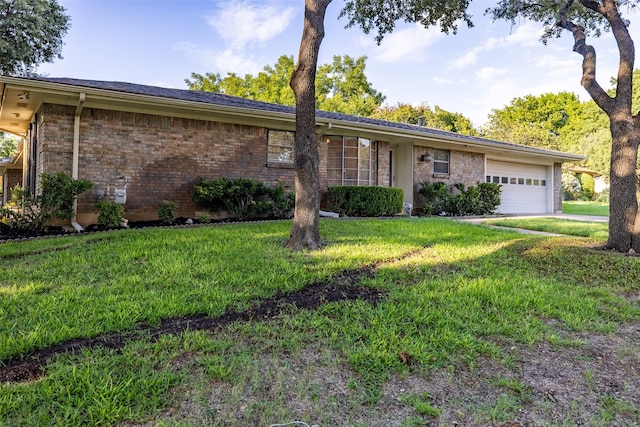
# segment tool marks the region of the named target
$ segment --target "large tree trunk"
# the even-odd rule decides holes
[[[305,248],[314,250],[320,247],[322,243],[320,238],[319,225],[320,192],[319,171],[319,159],[317,137],[315,122],[315,80],[319,49],[324,35],[324,19],[326,8],[332,0],[305,0],[305,19],[297,66],[292,75],[290,84],[294,92],[296,100],[296,131],[294,148],[295,162],[295,191],[296,197],[293,224],[287,246],[297,250]]]
[[[617,44],[620,56],[615,97],[609,96],[596,81],[596,53],[594,47],[586,44],[585,29],[566,20],[566,12],[575,0],[568,0],[557,24],[572,33],[575,41],[573,50],[583,56],[583,74],[581,83],[595,102],[609,116],[612,139],[610,181],[610,210],[608,248],[623,252],[634,251],[640,253],[640,210],[638,209],[636,168],[640,138],[640,119],[631,113],[635,51],[634,44],[629,34],[626,23],[619,14],[615,0],[603,0],[599,3],[588,0],[578,0],[582,5],[603,16],[609,23]]]
[[[624,114],[623,117],[611,118],[612,148],[611,152],[610,193],[610,211],[608,247],[623,252],[628,252],[632,249],[640,254],[640,236],[639,231],[640,221],[638,217],[637,182],[636,168],[638,152],[638,128],[630,114]]]

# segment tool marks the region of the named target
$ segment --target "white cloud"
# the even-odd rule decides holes
[[[258,72],[263,67],[258,64],[254,54],[248,52],[253,48],[271,41],[285,31],[295,16],[296,8],[291,6],[285,7],[279,6],[277,1],[262,2],[247,0],[232,0],[219,3],[218,10],[205,18],[209,26],[216,31],[225,44],[219,48],[213,48],[186,42],[173,44],[173,49],[181,52],[188,58],[195,61],[212,70],[224,73],[231,72],[241,74]]]
[[[450,85],[454,84],[454,81],[449,79],[438,77],[434,77],[434,82],[439,85]]]
[[[234,72],[239,74],[254,73],[258,72],[261,68],[252,58],[245,55],[232,49],[222,50],[202,47],[192,43],[178,43],[173,46],[174,50],[182,52],[186,57],[199,63],[203,66],[209,69],[222,71],[223,73]]]
[[[528,21],[523,24],[518,26],[515,32],[505,37],[502,41],[505,46],[534,47],[538,46],[540,42],[540,38],[544,31],[543,25],[530,21]]]
[[[462,69],[468,66],[476,63],[478,59],[478,56],[481,50],[479,48],[475,48],[470,51],[456,58],[451,64],[451,68],[456,69]]]
[[[492,81],[498,78],[502,78],[504,76],[509,74],[509,69],[505,68],[485,67],[476,72],[476,77],[478,81],[485,82]]]
[[[496,49],[504,49],[516,47],[518,48],[525,47],[536,47],[539,43],[539,39],[542,34],[543,30],[541,26],[532,22],[528,22],[517,27],[515,32],[506,36],[497,38],[493,37],[486,39],[480,44],[454,59],[450,65],[451,69],[462,69],[467,67],[476,63],[481,55],[492,51]]]
[[[424,59],[427,55],[427,49],[445,36],[437,26],[428,30],[417,24],[411,26],[395,32],[386,37],[380,47],[376,49],[375,57],[379,62],[388,63],[403,61],[418,62]]]
[[[218,12],[207,17],[207,23],[234,49],[244,49],[247,43],[257,42],[262,43],[267,42],[285,31],[295,14],[295,8],[289,7],[282,9],[274,3],[263,4],[244,0],[222,2]]]

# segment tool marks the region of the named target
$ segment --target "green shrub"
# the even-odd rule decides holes
[[[582,191],[582,187],[577,177],[572,174],[567,172],[562,172],[562,188],[563,200],[569,201],[578,199],[581,191]]]
[[[501,202],[501,187],[499,184],[480,182],[477,185],[479,192],[479,203],[480,215],[485,214],[490,214],[495,212]]]
[[[432,182],[424,181],[420,183],[419,193],[423,198],[421,211],[426,215],[438,215],[446,210],[446,202],[450,194],[449,190],[444,182],[439,181],[437,182]]]
[[[192,198],[195,203],[209,208],[214,211],[220,210],[225,207],[224,199],[226,196],[226,191],[229,181],[228,179],[224,178],[213,180],[208,180],[204,178],[200,178],[194,190],[193,196]]]
[[[198,218],[198,222],[203,224],[207,224],[211,222],[212,220],[211,216],[207,213],[202,213]]]
[[[465,187],[464,183],[457,183],[448,188],[443,182],[420,182],[419,194],[423,197],[422,212],[427,215],[440,215],[444,214],[452,216],[479,215],[484,215],[494,213],[499,205],[500,201],[501,188],[499,184],[489,183],[479,183],[475,186]]]
[[[271,215],[276,218],[291,218],[293,210],[295,206],[295,193],[287,190],[287,188],[282,181],[278,181],[278,185],[271,187],[266,187],[266,193],[271,201]]]
[[[595,202],[604,203],[609,203],[610,201],[610,190],[606,190],[599,193],[595,194],[594,200]]]
[[[578,179],[580,182],[582,188],[578,198],[587,201],[593,200],[595,187],[595,181],[592,175],[584,173],[578,175]]]
[[[62,172],[52,175],[41,173],[41,194],[34,196],[19,186],[13,187],[12,198],[18,209],[7,207],[1,207],[2,217],[8,226],[15,229],[39,232],[45,230],[52,219],[71,219],[73,215],[73,206],[75,198],[92,187],[93,183],[86,179],[76,180]]]
[[[115,228],[120,226],[125,210],[123,205],[107,200],[98,200],[95,205],[95,209],[98,213],[98,225],[109,228]]]
[[[161,205],[158,215],[160,220],[165,224],[172,224],[175,222],[177,215],[177,207],[178,207],[177,203],[172,201],[164,200]]]
[[[327,203],[329,210],[333,211],[345,216],[362,217],[370,217],[394,215],[400,212],[403,207],[403,189],[387,187],[367,186],[336,186],[328,188]]]
[[[195,188],[193,195],[193,202],[215,211],[223,209],[230,213],[232,218],[239,220],[264,216],[269,216],[280,218],[289,216],[294,204],[294,194],[288,191],[281,181],[277,186],[270,187],[255,180],[246,178],[229,179],[223,178],[212,180],[201,178]]]

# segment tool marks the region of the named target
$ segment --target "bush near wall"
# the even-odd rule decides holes
[[[275,186],[269,186],[250,178],[240,178],[234,179],[222,178],[211,180],[200,178],[194,190],[193,201],[198,204],[214,211],[226,210],[233,219],[240,220],[265,217],[282,218],[289,217],[294,207],[294,194],[281,182]]]
[[[16,206],[4,206],[0,208],[0,220],[10,228],[16,230],[35,232],[45,232],[51,221],[55,219],[67,220],[72,219],[74,213],[73,208],[75,198],[89,189],[94,185],[91,181],[84,179],[77,180],[62,172],[51,175],[44,173],[40,174],[41,182],[41,194],[34,195],[17,185],[12,189],[12,203]]]
[[[97,201],[95,205],[95,209],[98,213],[98,225],[107,228],[116,228],[120,227],[125,210],[123,205],[107,200],[102,199]]]
[[[329,210],[345,216],[362,217],[371,217],[395,215],[403,210],[403,193],[402,189],[397,188],[370,186],[337,186],[328,188],[327,204]]]
[[[457,183],[449,187],[444,182],[429,182],[425,181],[420,183],[419,193],[423,198],[421,212],[426,215],[443,215],[453,216],[484,215],[494,213],[500,204],[500,200],[501,188],[499,184],[481,182],[474,186],[465,187],[464,183]]]

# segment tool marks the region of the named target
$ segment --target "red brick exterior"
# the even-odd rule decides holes
[[[196,218],[203,209],[191,201],[194,188],[200,176],[207,179],[248,177],[272,185],[280,181],[293,188],[294,172],[292,165],[267,163],[268,129],[263,127],[90,108],[84,108],[80,116],[78,178],[89,179],[95,187],[78,198],[78,222],[85,226],[96,222],[98,214],[93,209],[100,193],[113,194],[116,187],[121,188],[126,184],[125,216],[131,221],[156,220],[163,201],[168,200],[178,203],[178,216]],[[35,155],[28,161],[35,162],[35,178],[43,173],[72,172],[72,166],[75,106],[44,104],[40,109],[27,145],[30,153],[35,140]],[[433,162],[422,161],[423,154],[433,154],[433,147],[413,146],[413,198],[416,209],[420,206],[419,184],[423,181],[443,181],[450,185],[460,182],[468,186],[484,182],[485,154],[450,150],[450,174],[433,174]],[[390,186],[390,142],[379,141],[377,148],[378,162],[377,185]],[[327,141],[321,134],[318,138],[320,181],[320,189],[324,196],[327,186]],[[561,171],[559,163],[554,166],[554,208],[561,211]]]
[[[260,127],[124,112],[85,108],[82,112],[80,120],[79,178],[88,179],[94,183],[94,188],[78,198],[78,221],[82,224],[94,222],[96,217],[93,207],[98,198],[98,190],[112,194],[115,188],[126,184],[127,195],[125,206],[126,217],[131,221],[156,219],[163,199],[178,202],[178,216],[193,217],[203,209],[191,201],[194,187],[201,176],[207,179],[249,177],[267,184],[274,184],[281,179],[286,185],[293,186],[294,171],[291,167],[267,165],[267,130]],[[75,107],[45,104],[39,113],[37,165],[39,173],[71,172],[72,162],[73,126]]]
[[[380,141],[379,140],[377,149],[378,157],[377,186],[383,186],[388,187],[391,185],[390,170],[390,145],[388,142]]]
[[[555,163],[553,167],[553,175],[554,187],[553,191],[554,197],[553,205],[554,209],[554,213],[562,213],[562,163]]]
[[[448,185],[452,185],[458,183],[462,183],[466,186],[471,186],[485,181],[484,173],[485,169],[485,156],[481,153],[466,152],[450,150],[449,174],[434,174],[434,167],[432,161],[428,162],[422,161],[422,156],[426,154],[433,154],[433,149],[421,146],[414,146],[414,204],[416,208],[422,204],[421,197],[419,193],[420,183],[425,181],[430,182],[442,181]]]
[[[12,194],[11,190],[18,184],[22,185],[22,169],[7,169],[4,174],[2,178],[2,188],[4,195],[3,193],[3,198],[4,202],[10,202]]]

